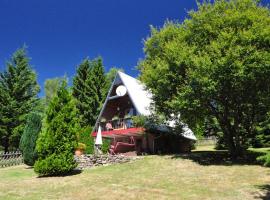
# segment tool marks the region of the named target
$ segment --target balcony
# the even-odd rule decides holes
[[[118,119],[103,121],[97,123],[95,131],[99,131],[98,130],[99,125],[101,127],[101,131],[105,131],[120,130],[131,128],[133,128],[133,121],[131,117],[128,118]]]
[[[140,135],[144,133],[144,128],[142,127],[135,127],[133,121],[131,117],[129,118],[119,119],[104,121],[97,123],[96,127],[93,133],[92,134],[93,137],[96,137],[98,130],[99,125],[101,128],[102,133],[102,137],[113,138],[117,137],[121,137],[126,136],[124,137],[137,136],[142,136]]]

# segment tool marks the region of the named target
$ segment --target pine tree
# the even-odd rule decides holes
[[[35,149],[36,145],[36,142],[38,138],[38,136],[41,130],[42,124],[42,117],[41,113],[35,112],[33,112],[29,114],[25,128],[20,141],[20,150],[22,150],[24,163],[32,167],[37,159],[37,154]]]
[[[5,151],[8,151],[10,147],[18,148],[20,139],[26,122],[27,114],[33,110],[38,100],[37,95],[39,91],[39,87],[36,78],[36,74],[31,67],[29,63],[29,59],[27,56],[25,48],[21,48],[14,53],[10,61],[6,65],[6,70],[0,74],[0,131],[1,145],[4,146]]]
[[[37,142],[36,148],[38,155],[38,159],[35,163],[34,168],[35,172],[41,175],[57,175],[66,174],[75,168],[76,164],[74,160],[74,152],[77,145],[77,137],[76,133],[78,132],[79,128],[77,117],[77,110],[72,96],[68,90],[64,80],[57,92],[57,94],[49,104],[46,114],[44,129],[43,129]]]
[[[105,93],[106,83],[104,69],[101,57],[93,60],[85,59],[79,66],[77,70],[77,74],[74,78],[73,83],[73,96],[76,98],[77,102],[76,104],[80,114],[81,118],[81,124],[83,127],[92,126],[94,125],[95,121],[105,97]]]

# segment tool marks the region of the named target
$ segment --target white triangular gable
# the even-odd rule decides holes
[[[151,113],[152,95],[145,87],[140,81],[122,72],[118,71],[118,72],[111,86],[105,101],[103,105],[95,125],[95,128],[92,130],[94,131],[101,117],[102,116],[110,97],[113,89],[115,85],[117,85],[120,83],[126,87],[127,91],[128,94],[132,103],[136,110],[139,115],[149,116]],[[194,140],[196,140],[196,138],[192,131],[186,126],[182,135],[187,138]],[[174,124],[173,120],[171,124]]]

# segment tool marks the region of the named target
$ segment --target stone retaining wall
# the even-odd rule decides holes
[[[86,155],[76,156],[75,155],[75,159],[78,164],[78,169],[90,168],[94,166],[106,165],[119,163],[123,163],[138,159],[138,157],[125,156],[120,154],[118,155],[112,155],[108,154],[100,155],[84,154]]]

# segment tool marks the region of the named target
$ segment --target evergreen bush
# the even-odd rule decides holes
[[[79,141],[80,143],[84,143],[86,146],[85,154],[93,154],[94,152],[94,150],[95,138],[91,136],[92,128],[88,127],[87,126],[79,135]],[[109,149],[110,145],[110,140],[108,139],[104,139],[103,137],[103,143],[101,149],[103,153],[107,153]]]
[[[20,141],[20,150],[22,151],[24,163],[32,167],[37,159],[37,154],[35,149],[36,145],[36,142],[38,138],[38,136],[41,130],[42,124],[42,116],[40,113],[36,112],[33,112],[29,114],[23,134]]]
[[[79,128],[77,116],[77,112],[76,107],[71,95],[67,89],[67,85],[65,81],[63,81],[55,96],[49,104],[46,114],[45,126],[41,133],[37,143],[36,149],[38,154],[38,159],[34,166],[34,171],[40,175],[61,175],[66,174],[73,170],[77,165],[74,159],[74,152],[76,147],[78,146],[76,133],[78,132]]]
[[[266,153],[268,154],[261,156],[257,158],[257,162],[258,161],[264,165],[265,166],[270,167],[270,153]]]

